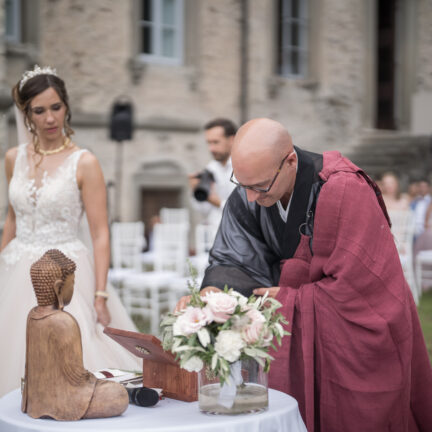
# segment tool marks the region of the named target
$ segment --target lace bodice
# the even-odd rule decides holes
[[[86,150],[79,150],[72,153],[49,175],[45,170],[39,188],[35,184],[35,180],[29,177],[29,167],[27,157],[26,144],[22,144],[18,148],[13,174],[9,187],[9,199],[16,216],[16,236],[3,251],[2,256],[8,264],[12,264],[18,260],[23,253],[30,253],[38,256],[46,250],[54,247],[60,249],[69,255],[73,255],[73,251],[85,247],[78,239],[78,230],[83,211],[83,205],[76,179],[76,172],[79,159]]]

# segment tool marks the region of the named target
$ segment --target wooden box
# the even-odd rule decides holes
[[[113,339],[132,353],[137,356],[143,359],[143,385],[147,387],[158,388],[162,388],[164,396],[174,399],[190,402],[198,400],[198,390],[197,373],[186,371],[179,366],[171,352],[164,351],[160,340],[153,335],[145,334],[106,327],[103,332]]]

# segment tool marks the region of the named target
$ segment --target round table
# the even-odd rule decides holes
[[[234,416],[214,415],[207,415],[200,412],[197,402],[188,403],[166,398],[162,400],[154,407],[146,408],[130,405],[122,416],[105,419],[88,419],[71,422],[57,421],[49,419],[34,419],[21,412],[21,394],[19,390],[15,390],[0,399],[0,432],[9,432],[36,431],[42,432],[62,431],[76,431],[83,432],[100,430],[105,431],[116,431],[120,432],[129,431],[176,432],[219,432],[223,431],[236,432],[307,432],[299,411],[297,401],[293,398],[281,392],[269,389],[269,410],[259,413]]]

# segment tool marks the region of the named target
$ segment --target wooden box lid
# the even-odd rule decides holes
[[[164,395],[171,398],[184,401],[196,401],[198,397],[197,374],[181,369],[172,353],[163,350],[161,342],[158,338],[152,335],[106,327],[103,332],[109,336],[132,353],[138,357],[143,358],[143,385],[147,387],[158,388],[162,388]]]
[[[163,350],[161,341],[153,335],[117,329],[109,327],[105,327],[104,332],[105,333],[129,351],[135,355],[146,360],[150,360],[176,365],[175,357],[172,353]]]

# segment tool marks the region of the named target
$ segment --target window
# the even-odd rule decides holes
[[[13,43],[21,43],[21,0],[5,0],[5,36],[7,41]]]
[[[17,49],[31,51],[38,45],[39,23],[39,0],[4,0],[4,13],[5,39],[7,43],[7,49],[13,51]],[[22,51],[14,51],[17,53]]]
[[[279,50],[278,61],[278,71],[280,75],[291,77],[306,77],[307,73],[308,43],[307,39],[308,23],[308,10],[307,6],[308,0],[279,0],[279,35],[278,46]]]
[[[140,58],[145,61],[172,64],[181,64],[183,55],[183,0],[141,0],[140,5],[139,34],[139,50]]]

